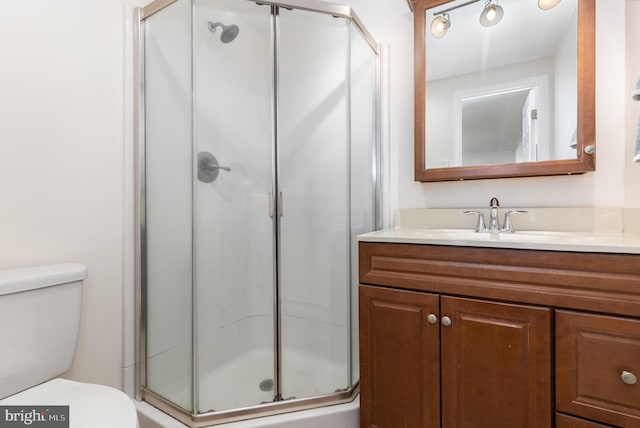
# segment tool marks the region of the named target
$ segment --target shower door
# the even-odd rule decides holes
[[[194,205],[196,345],[197,367],[197,413],[246,407],[273,401],[274,363],[274,272],[275,248],[274,221],[270,211],[274,186],[273,145],[274,138],[273,111],[273,56],[271,30],[272,26],[271,8],[246,1],[230,0],[195,0],[193,17],[194,145],[198,156],[208,153],[229,170],[219,169],[217,178],[211,182],[196,180]],[[209,23],[240,26],[236,39],[224,43],[219,30],[212,32]]]
[[[162,7],[144,18],[144,152],[141,219],[143,322],[143,397],[152,404],[188,415],[182,421],[198,417],[207,422],[226,422],[256,414],[266,414],[349,400],[358,381],[357,316],[357,234],[373,230],[376,224],[377,55],[374,43],[341,7],[306,0],[299,9],[270,2],[230,0],[165,0]]]
[[[283,398],[302,398],[331,393],[349,388],[349,324],[349,161],[347,68],[349,37],[349,20],[304,11],[280,9],[278,20],[278,70],[279,182],[284,201],[284,211],[280,218],[280,264],[282,391]]]

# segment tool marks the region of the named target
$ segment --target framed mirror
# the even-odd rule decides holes
[[[414,0],[415,90],[415,181],[440,181],[573,174],[595,171],[595,0]]]

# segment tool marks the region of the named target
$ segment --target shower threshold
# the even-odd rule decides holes
[[[269,416],[306,410],[352,402],[359,394],[359,384],[354,387],[345,391],[308,398],[285,400],[248,407],[222,411],[196,414],[180,407],[147,389],[142,389],[142,399],[146,402],[191,428],[199,428]]]

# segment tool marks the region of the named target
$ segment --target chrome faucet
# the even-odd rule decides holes
[[[489,233],[500,233],[500,228],[498,216],[498,212],[499,202],[497,198],[493,197],[490,201],[490,210],[489,229]]]
[[[488,229],[485,225],[484,217],[482,212],[477,210],[470,210],[462,212],[465,214],[478,214],[475,232],[496,234],[501,233],[514,233],[511,217],[512,214],[526,214],[528,211],[518,210],[510,210],[504,214],[503,228],[500,227],[498,215],[499,201],[495,196],[490,201],[490,210],[489,225]]]

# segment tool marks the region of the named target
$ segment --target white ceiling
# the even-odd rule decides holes
[[[470,0],[456,0],[441,6],[427,10],[427,32],[426,36],[427,80],[432,80],[479,71],[554,55],[559,42],[567,31],[578,31],[569,27],[577,8],[577,0],[563,0],[554,8],[546,11],[538,9],[537,0],[499,0],[495,2],[504,8],[504,16],[499,24],[489,28],[483,27],[478,20],[484,6],[484,0],[449,12],[451,26],[443,38],[437,39],[430,33],[429,28],[435,12],[465,3]]]

